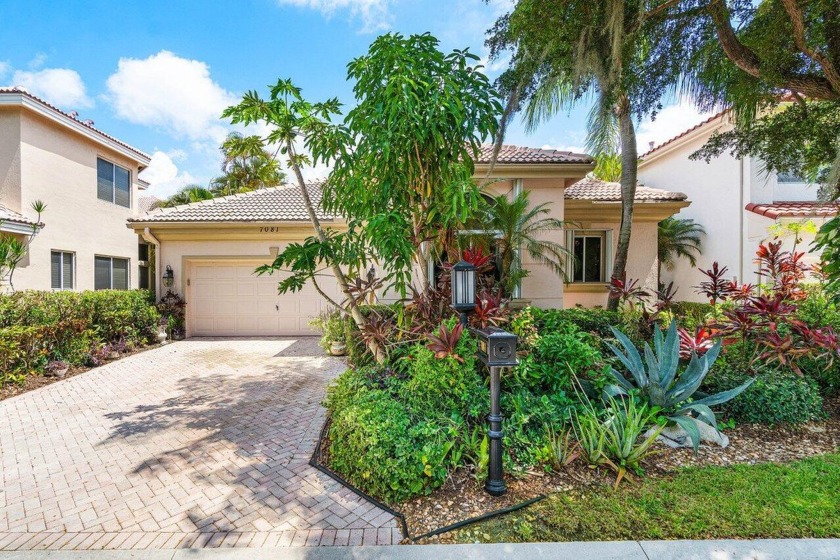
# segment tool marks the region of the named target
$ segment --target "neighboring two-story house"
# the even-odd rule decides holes
[[[67,113],[19,88],[0,88],[0,230],[23,238],[31,232],[36,216],[30,205],[36,200],[44,201],[46,209],[41,218],[42,225],[32,241],[27,255],[14,273],[14,289],[60,290],[128,289],[149,287],[148,245],[138,243],[138,235],[125,227],[126,221],[136,215],[140,192],[148,186],[137,175],[151,163],[148,155],[95,128],[92,121],[82,121],[73,113]]]
[[[804,182],[801,178],[768,172],[760,160],[750,157],[738,158],[726,153],[707,163],[702,160],[691,160],[690,156],[705,144],[715,132],[731,129],[733,125],[729,111],[724,111],[713,116],[692,128],[643,154],[639,169],[639,182],[652,187],[670,187],[687,194],[693,203],[681,211],[679,218],[690,218],[705,228],[706,234],[702,238],[702,254],[698,259],[697,266],[708,270],[714,261],[728,268],[728,276],[744,283],[759,283],[755,255],[758,244],[782,234],[785,249],[793,248],[795,237],[788,226],[806,225],[818,227],[837,212],[836,204],[817,201],[817,186]],[[666,284],[672,281],[679,288],[678,299],[690,301],[705,301],[693,288],[706,278],[685,259],[680,259],[672,271],[663,268],[661,282]],[[801,230],[796,250],[808,252],[815,235],[806,228],[797,228]],[[813,263],[820,258],[817,254],[808,253],[805,259]]]

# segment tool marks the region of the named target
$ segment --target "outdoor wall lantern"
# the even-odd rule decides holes
[[[466,327],[468,323],[468,313],[475,309],[476,289],[476,267],[467,261],[462,261],[452,266],[452,285],[451,289],[452,293],[452,307],[460,313],[460,321]]]
[[[475,329],[471,331],[478,341],[477,350],[477,356],[482,363],[489,368],[490,376],[490,413],[487,417],[488,422],[489,456],[488,477],[484,488],[491,496],[500,496],[506,493],[506,486],[504,481],[502,441],[503,437],[502,424],[503,417],[500,408],[500,393],[501,373],[502,367],[509,367],[517,365],[516,351],[517,337],[501,329],[492,327],[481,329]]]
[[[167,265],[165,272],[162,277],[163,285],[168,288],[171,288],[174,284],[174,272],[170,265]]]

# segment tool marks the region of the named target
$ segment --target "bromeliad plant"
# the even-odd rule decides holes
[[[701,436],[696,422],[703,422],[717,429],[716,417],[710,407],[727,402],[741,393],[752,383],[753,379],[733,389],[714,395],[701,395],[697,391],[721,351],[721,341],[717,341],[702,357],[695,352],[691,352],[690,361],[684,370],[680,371],[680,344],[676,321],[672,321],[666,334],[657,326],[654,332],[654,349],[646,342],[644,350],[644,359],[632,342],[626,335],[613,328],[614,335],[624,351],[609,343],[608,347],[629,371],[631,378],[627,378],[612,367],[610,372],[615,383],[604,388],[606,397],[638,395],[652,407],[658,408],[667,419],[683,428],[691,440],[696,454]]]

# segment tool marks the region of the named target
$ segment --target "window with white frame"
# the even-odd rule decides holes
[[[794,172],[778,172],[777,175],[777,182],[783,184],[792,183],[796,184],[801,183],[806,183],[805,178],[801,174]]]
[[[107,201],[123,207],[130,208],[131,204],[131,173],[129,170],[119,166],[100,158],[97,158],[97,195],[99,199]]]
[[[129,289],[130,282],[129,275],[129,260],[124,258],[97,256],[95,257],[94,284],[94,290],[101,290],[108,289],[125,290]]]
[[[55,290],[70,290],[74,289],[75,267],[75,256],[73,252],[55,251],[51,251],[51,288]]]
[[[569,248],[571,261],[567,269],[567,278],[570,283],[607,283],[611,271],[610,256],[611,258],[612,230],[599,230],[591,231],[583,230],[567,231],[567,244]]]

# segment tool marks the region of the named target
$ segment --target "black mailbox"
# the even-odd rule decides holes
[[[514,366],[517,364],[516,353],[517,336],[495,327],[488,327],[483,329],[473,329],[473,333],[476,337],[478,341],[477,355],[481,362],[489,367],[506,366]]]

